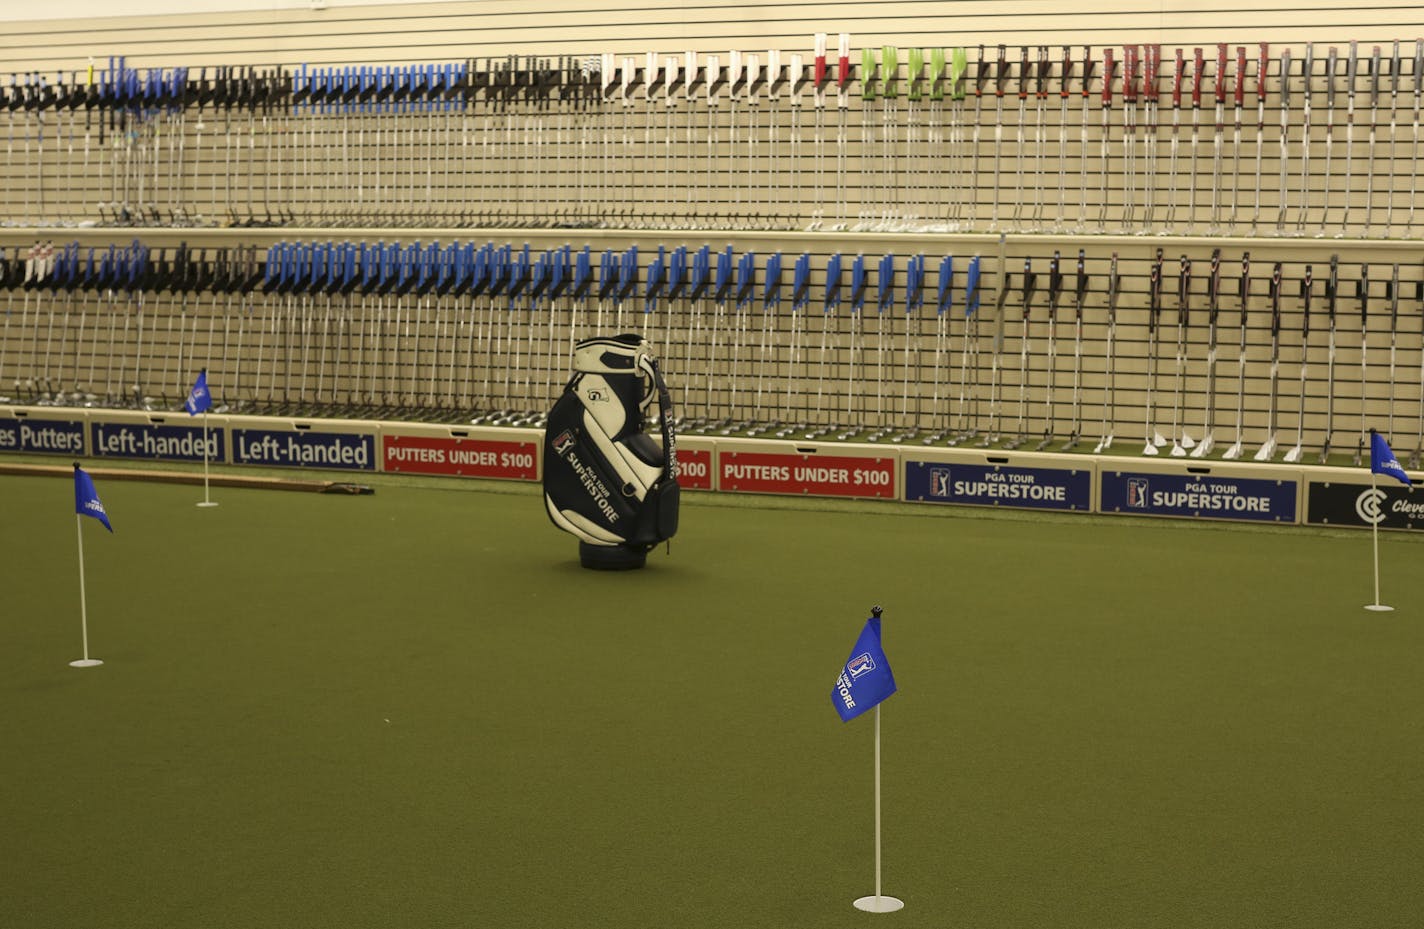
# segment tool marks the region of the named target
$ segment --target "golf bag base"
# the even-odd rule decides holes
[[[647,550],[625,546],[613,546],[595,545],[580,540],[579,547],[580,563],[582,567],[597,570],[607,570],[612,571],[637,569],[645,566]]]
[[[660,370],[647,342],[635,334],[584,340],[574,348],[574,373],[546,419],[544,482],[546,511],[554,524],[580,539],[580,562],[587,569],[626,570],[644,566],[647,552],[676,533],[680,493],[676,478],[676,451],[671,402]],[[662,445],[644,432],[645,412],[655,396],[658,400]]]

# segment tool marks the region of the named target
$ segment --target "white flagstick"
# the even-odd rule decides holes
[[[896,897],[881,895],[881,823],[880,704],[875,706],[875,773],[874,777],[875,793],[875,895],[855,899],[854,906],[858,909],[870,912],[885,913],[897,911],[904,907],[904,902]]]
[[[1374,603],[1364,606],[1365,610],[1381,612],[1392,611],[1394,607],[1380,603],[1379,563],[1378,550],[1378,525],[1384,515],[1380,513],[1372,522],[1374,574]],[[1377,502],[1377,475],[1372,471],[1371,476],[1371,498]]]
[[[892,913],[899,909],[904,909],[904,902],[896,896],[884,896],[880,891],[880,705],[876,703],[876,893],[872,896],[863,896],[856,901],[856,909],[862,909],[869,913]]]
[[[208,414],[206,408],[203,413],[204,445],[204,500],[196,505],[200,507],[217,507],[218,503],[210,500],[209,489],[209,464],[208,443],[209,439]]]
[[[81,624],[83,644],[83,658],[69,662],[70,666],[82,668],[99,666],[103,664],[101,660],[89,658],[87,634],[87,607],[84,576],[82,537],[82,522],[81,515],[76,512],[76,523],[78,542],[78,552],[81,604]]]

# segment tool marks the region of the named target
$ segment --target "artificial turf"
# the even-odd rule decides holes
[[[1392,533],[1381,540],[1383,596],[1398,612],[1370,615],[1370,540],[1366,533],[921,507],[685,494],[681,533],[639,573],[595,573],[578,568],[575,541],[548,525],[535,487],[376,479],[376,496],[355,498],[222,489],[217,510],[197,510],[195,488],[116,481],[98,486],[117,534],[84,520],[91,649],[102,668],[70,669],[80,647],[72,488],[65,479],[0,477],[0,563],[4,564],[0,738],[0,927],[158,927],[855,927],[1417,927],[1424,913],[1424,723],[1419,670],[1424,648],[1422,542]],[[850,902],[873,889],[872,720],[841,724],[830,703],[830,687],[872,604],[885,606],[885,647],[902,690],[883,705],[884,890],[907,901],[896,915],[860,914]]]

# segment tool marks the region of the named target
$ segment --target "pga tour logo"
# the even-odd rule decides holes
[[[876,666],[871,656],[866,652],[852,658],[847,664],[847,671],[850,675],[852,680],[857,679],[875,669]]]
[[[946,468],[931,468],[930,473],[930,495],[937,497],[949,497],[951,493],[950,470]]]
[[[1126,505],[1131,508],[1147,508],[1149,496],[1149,481],[1144,478],[1128,478],[1126,488]]]
[[[570,430],[565,430],[553,440],[553,446],[556,453],[563,456],[569,448],[574,444],[574,439]]]

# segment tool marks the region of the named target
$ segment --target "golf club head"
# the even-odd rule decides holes
[[[1158,431],[1154,430],[1153,436],[1151,441],[1153,445],[1159,448],[1165,447],[1168,443],[1165,437]]]
[[[1142,454],[1145,456],[1155,456],[1159,455],[1159,451],[1152,441],[1148,440],[1145,444]]]
[[[1239,440],[1230,446],[1222,456],[1223,460],[1234,460],[1240,458],[1243,452],[1243,448],[1242,444]]]
[[[1187,453],[1186,449],[1180,444],[1174,442],[1170,452],[1170,456],[1175,458],[1186,457]]]
[[[1186,449],[1190,450],[1195,447],[1196,443],[1184,429],[1181,436],[1181,445]]]
[[[1288,450],[1283,460],[1287,463],[1295,463],[1300,460],[1302,453],[1302,447],[1298,444]]]
[[[1254,457],[1255,461],[1270,461],[1275,451],[1276,443],[1274,435],[1263,444]]]
[[[1202,458],[1209,454],[1212,449],[1214,442],[1213,438],[1210,434],[1206,434],[1203,439],[1192,451],[1190,457],[1195,458]]]

